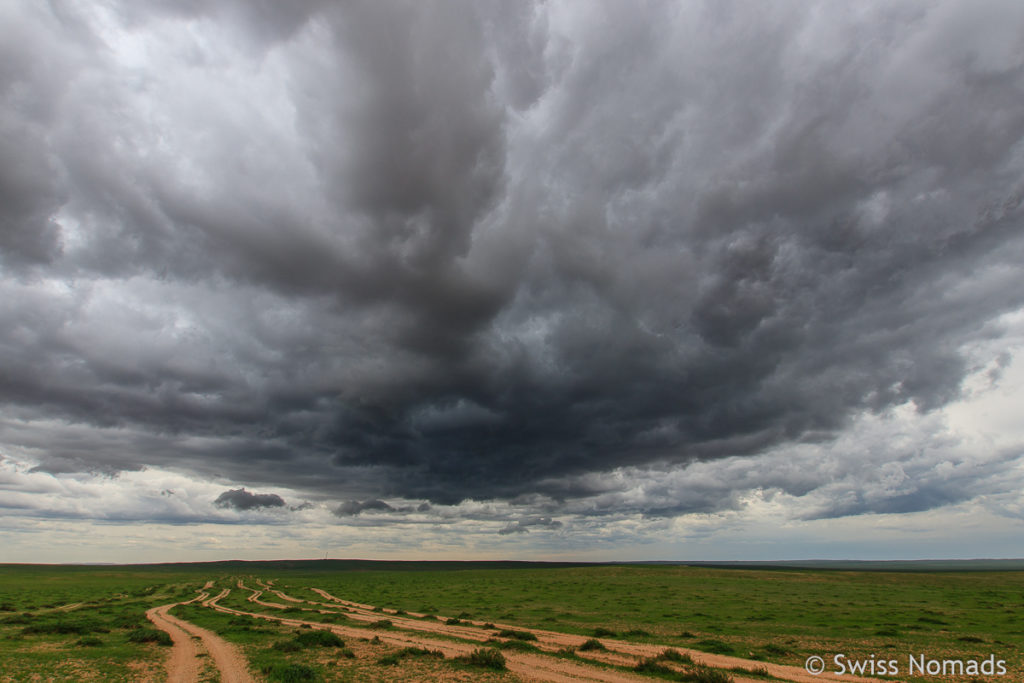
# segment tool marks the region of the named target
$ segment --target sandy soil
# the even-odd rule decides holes
[[[221,683],[253,683],[245,658],[231,645],[212,632],[173,616],[167,612],[176,605],[202,601],[203,606],[211,606],[231,592],[225,588],[221,593],[213,598],[204,590],[194,599],[181,603],[174,603],[153,608],[146,612],[147,618],[156,626],[170,635],[174,644],[167,665],[169,683],[192,683],[198,680],[202,667],[199,655],[201,648],[210,657],[219,672]],[[209,589],[214,584],[210,580],[203,589]]]

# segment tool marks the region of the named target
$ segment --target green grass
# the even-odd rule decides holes
[[[306,621],[337,622],[366,631],[367,640],[389,620],[372,623],[347,618],[341,605],[327,615],[289,603],[284,610],[247,603],[248,592],[236,589],[234,575],[256,588],[253,572],[295,598],[325,601],[309,589],[316,586],[344,599],[386,607],[390,611],[428,612],[444,620],[476,619],[499,623],[493,634],[514,643],[524,627],[546,628],[590,637],[623,638],[800,666],[810,654],[898,658],[903,666],[908,653],[925,653],[944,658],[983,658],[992,653],[1009,663],[1008,680],[1024,680],[1021,652],[1024,630],[1017,617],[1024,605],[1024,572],[900,572],[770,568],[758,570],[659,566],[581,566],[545,567],[498,564],[396,564],[299,562],[127,567],[36,567],[0,566],[0,659],[15,681],[36,673],[42,678],[73,680],[85,671],[102,680],[137,680],[139,667],[159,667],[167,649],[148,637],[153,628],[143,615],[149,607],[190,598],[206,579],[220,577],[218,586],[233,589],[222,605],[278,616],[292,614]],[[275,648],[275,643],[298,642],[297,630],[267,622],[221,614],[197,605],[174,608],[173,613],[217,632],[244,647],[255,668],[269,676],[301,676],[287,666],[308,666],[324,680],[345,680],[342,670],[362,671],[390,653],[386,647],[370,658],[340,656],[343,646],[305,647],[290,651]],[[660,657],[659,665],[685,666]],[[403,667],[420,658],[399,657]],[[262,599],[285,604],[271,593]],[[332,665],[317,663],[330,653]]]

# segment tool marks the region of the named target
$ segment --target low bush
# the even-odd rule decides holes
[[[304,648],[295,640],[284,640],[276,643],[272,646],[274,650],[282,652],[296,652],[301,650]]]
[[[506,660],[503,654],[495,648],[478,648],[468,655],[458,658],[458,660],[466,663],[472,666],[497,670],[506,670]]]
[[[503,650],[511,650],[527,652],[538,652],[539,648],[533,644],[519,640],[511,640],[507,641],[497,641],[497,647]]]
[[[614,631],[603,627],[599,627],[594,629],[593,634],[596,637],[616,637],[618,634]]]
[[[579,651],[606,651],[607,649],[600,641],[595,638],[590,638],[577,648]]]
[[[684,664],[694,664],[694,661],[690,655],[682,653],[677,650],[669,648],[662,652],[658,657],[659,659]]]
[[[371,628],[382,629],[388,629],[392,627],[393,623],[389,620],[385,619],[381,619],[373,622],[369,625]]]
[[[721,670],[700,666],[679,676],[679,680],[689,683],[734,683],[734,678],[727,673]]]
[[[652,657],[643,660],[634,666],[633,670],[637,672],[664,675],[673,675],[677,673],[675,670],[668,667],[661,663],[658,658]]]
[[[509,629],[499,630],[498,637],[509,638],[524,641],[536,641],[537,637],[532,632]]]
[[[143,627],[131,631],[127,638],[129,642],[136,643],[145,643],[154,642],[162,646],[172,646],[173,642],[168,633],[160,630]]]
[[[341,648],[345,646],[345,642],[334,633],[326,630],[314,630],[306,632],[302,632],[295,636],[295,641],[304,648],[317,647],[334,647]]]

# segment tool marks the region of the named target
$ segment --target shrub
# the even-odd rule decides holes
[[[668,667],[661,663],[658,658],[645,658],[635,666],[633,670],[638,672],[665,675],[672,675],[676,674],[675,670]]]
[[[339,653],[340,656],[351,659],[357,658],[355,654],[351,649],[347,648],[343,648]]]
[[[579,651],[606,651],[607,649],[600,641],[595,638],[590,638],[577,648]]]
[[[496,649],[490,648],[478,648],[468,655],[459,658],[459,660],[476,667],[487,668],[497,670],[506,670],[506,660],[502,653]]]
[[[317,671],[311,667],[303,664],[289,663],[287,664],[277,664],[263,669],[263,673],[267,676],[268,680],[277,683],[296,683],[313,682],[322,680]]]
[[[677,650],[669,648],[662,652],[658,657],[660,659],[685,664],[693,664],[694,661],[690,655],[682,653]]]
[[[159,630],[143,627],[133,630],[128,636],[128,641],[134,643],[145,643],[154,642],[162,646],[173,646],[173,641],[167,632]]]
[[[119,615],[112,621],[112,625],[116,628],[127,630],[133,630],[142,627],[144,623],[148,623],[142,615],[133,613],[126,613]]]
[[[734,683],[734,678],[722,670],[701,666],[681,676],[680,680],[687,681],[693,683]]]
[[[452,617],[454,618],[449,618],[444,622],[448,625],[457,625],[462,623],[460,619],[456,618]]]
[[[377,663],[378,665],[382,665],[389,666],[396,665],[400,663],[400,657],[396,654],[392,653],[378,658]]]
[[[305,648],[316,647],[336,647],[340,648],[345,646],[345,642],[334,633],[326,630],[313,630],[311,631],[299,633],[295,638],[299,645]]]
[[[276,650],[282,652],[297,652],[304,648],[295,640],[285,640],[275,643],[272,647]]]
[[[771,655],[780,656],[790,654],[790,650],[774,643],[769,643],[763,647],[765,652]]]
[[[625,633],[625,636],[630,637],[648,637],[652,634],[644,630],[640,629],[633,629]]]
[[[80,638],[75,644],[80,647],[95,647],[103,645],[103,641],[98,638],[94,636],[85,636],[87,637]]]
[[[388,629],[392,627],[393,623],[389,620],[385,619],[381,619],[373,622],[370,625],[371,628],[384,629]]]
[[[498,637],[508,638],[525,641],[536,641],[537,637],[532,632],[509,629],[499,630]]]
[[[596,637],[615,637],[618,635],[615,631],[605,628],[599,627],[593,630],[593,635]]]
[[[498,647],[503,650],[511,650],[527,652],[538,652],[539,648],[530,643],[519,640],[511,640],[507,641],[498,641]]]

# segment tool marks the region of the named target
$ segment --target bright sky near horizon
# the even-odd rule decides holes
[[[528,2],[128,1],[0,1],[0,562],[124,562],[339,557],[394,559],[738,560],[1023,557],[1024,549],[1024,4],[1017,2]]]

